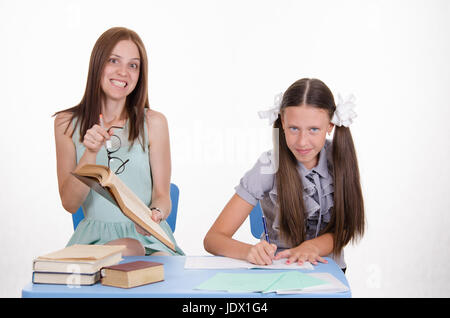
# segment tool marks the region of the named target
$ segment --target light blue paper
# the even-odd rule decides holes
[[[304,288],[327,283],[326,281],[308,275],[297,271],[286,271],[288,272],[270,273],[250,273],[246,274],[238,273],[218,273],[206,281],[196,287],[195,289],[234,292],[262,292],[266,293],[284,290],[302,289]]]
[[[217,291],[240,292],[259,292],[264,290],[268,287],[272,285],[275,281],[279,279],[280,273],[261,274],[257,273],[244,274],[230,273],[218,273],[211,278],[199,285],[194,289],[211,290]]]
[[[326,284],[327,282],[321,279],[296,271],[288,271],[290,272],[285,272],[281,275],[277,281],[276,281],[270,286],[263,291],[264,293],[280,291],[284,290],[288,290],[303,289],[308,287]]]

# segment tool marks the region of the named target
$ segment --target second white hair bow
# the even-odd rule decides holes
[[[353,123],[353,119],[357,117],[356,112],[352,109],[356,106],[355,103],[355,97],[353,94],[349,95],[345,100],[339,93],[338,95],[338,102],[336,105],[336,109],[331,120],[331,122],[337,126],[341,126],[348,127]]]
[[[273,124],[277,119],[280,112],[281,102],[283,97],[283,93],[282,92],[275,95],[273,108],[270,109],[266,111],[258,111],[258,116],[262,119],[268,118],[269,124],[269,125],[273,125]]]

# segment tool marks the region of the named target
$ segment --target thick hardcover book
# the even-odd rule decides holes
[[[72,174],[101,195],[117,206],[122,212],[126,216],[136,224],[144,229],[169,248],[174,251],[176,251],[174,244],[160,225],[151,219],[151,209],[143,203],[138,196],[123,183],[121,179],[114,174],[108,167],[100,165],[86,164],[75,170]]]
[[[104,285],[125,288],[129,288],[157,282],[164,280],[164,269],[162,263],[145,261],[134,261],[136,262],[125,263],[102,268],[101,273],[101,283]]]

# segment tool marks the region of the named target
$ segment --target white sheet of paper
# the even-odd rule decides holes
[[[184,269],[236,269],[243,268],[250,269],[254,268],[269,269],[281,269],[285,270],[290,269],[301,269],[314,270],[313,266],[310,262],[306,262],[302,265],[298,265],[297,263],[289,264],[285,264],[286,259],[274,260],[271,265],[257,265],[250,263],[246,261],[235,259],[227,257],[217,256],[187,256],[186,259]]]

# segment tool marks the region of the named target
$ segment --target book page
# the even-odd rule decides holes
[[[110,171],[108,167],[102,165],[86,164],[80,167],[79,167],[72,173],[77,174],[84,176],[89,176],[97,179],[101,183],[108,180],[109,179]]]
[[[119,195],[115,196],[118,201],[122,200],[122,204],[129,210],[121,209],[124,214],[136,223],[141,226],[157,238],[167,245],[174,250],[174,244],[158,223],[157,223],[150,218],[151,212],[148,206],[144,204],[136,194],[124,184],[120,178],[111,173],[107,187],[108,185],[112,192],[117,191]],[[118,202],[120,206],[121,202]]]

